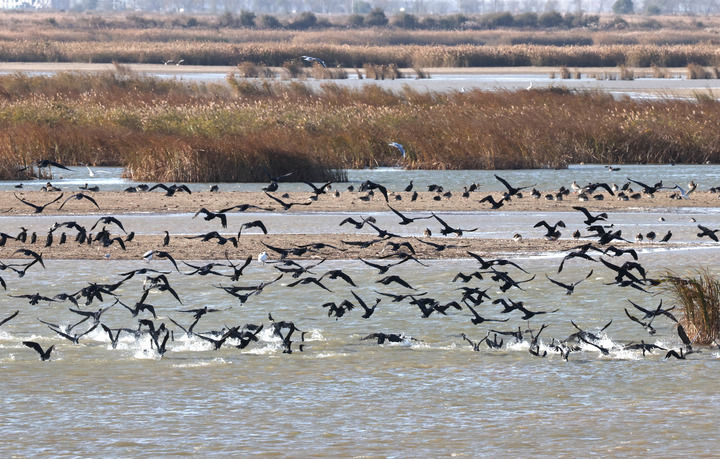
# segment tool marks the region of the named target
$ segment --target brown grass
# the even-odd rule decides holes
[[[398,94],[372,85],[355,90],[327,83],[316,90],[297,82],[228,76],[226,84],[194,84],[141,77],[121,69],[101,75],[61,74],[52,77],[0,76],[0,176],[7,179],[19,178],[18,166],[44,157],[69,164],[98,164],[126,166],[128,176],[140,180],[217,181],[266,180],[265,168],[281,174],[288,169],[301,171],[295,178],[318,179],[332,177],[336,170],[390,165],[436,169],[483,169],[563,167],[573,163],[700,163],[720,161],[720,133],[714,120],[720,119],[720,103],[706,98],[699,103],[675,100],[655,101],[616,100],[602,93],[575,93],[560,89],[506,92],[425,93],[405,87]],[[404,160],[387,144],[393,140],[402,143],[408,153]]]
[[[50,14],[0,14],[0,60],[19,62],[87,62],[160,63],[182,59],[185,65],[236,65],[244,61],[267,66],[280,66],[302,55],[320,56],[331,67],[361,68],[364,64],[395,65],[401,68],[523,66],[614,67],[622,65],[630,67],[684,67],[691,63],[707,66],[720,66],[720,37],[711,27],[699,28],[695,24],[674,19],[664,20],[665,30],[547,30],[530,32],[512,29],[437,31],[431,30],[367,29],[346,29],[332,28],[308,31],[240,29],[220,26],[213,17],[200,18],[197,28],[177,25],[177,17],[163,16],[112,15],[106,17],[56,13]]]
[[[697,277],[682,277],[669,273],[665,277],[664,288],[680,305],[683,316],[680,321],[692,342],[705,345],[712,344],[720,337],[720,280],[706,268],[697,272]]]

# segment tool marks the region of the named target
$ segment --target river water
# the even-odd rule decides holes
[[[629,178],[651,184],[661,181],[667,186],[678,184],[684,188],[690,180],[694,180],[702,191],[720,185],[720,165],[614,165],[611,172],[606,165],[584,165],[576,164],[564,169],[475,170],[407,170],[400,168],[352,169],[346,171],[348,181],[334,184],[335,189],[343,190],[350,185],[356,186],[367,179],[385,185],[388,190],[401,191],[412,181],[416,190],[427,190],[427,186],[434,184],[442,185],[445,190],[457,191],[474,183],[478,185],[481,192],[506,190],[494,176],[498,175],[516,186],[533,186],[540,190],[557,190],[561,186],[569,187],[574,180],[581,185],[593,182],[601,182],[623,184]],[[104,191],[118,191],[140,183],[122,178],[122,168],[92,167],[90,176],[87,167],[72,167],[67,171],[54,169],[53,184],[62,188],[75,189],[84,185],[97,186]],[[0,190],[16,190],[17,184],[28,190],[38,190],[48,181],[44,180],[0,181]],[[267,183],[243,183],[218,183],[220,191],[260,191]],[[311,190],[306,184],[292,181],[292,176],[280,183],[279,192],[306,191]],[[211,184],[205,183],[186,184],[193,191],[207,191]]]
[[[529,310],[555,311],[525,322],[518,311],[504,316],[499,305],[483,304],[477,309],[485,318],[510,319],[507,323],[472,325],[468,309],[422,319],[418,307],[384,298],[369,320],[354,309],[338,320],[327,315],[323,302],[351,299],[350,288],[341,281],[324,281],[332,293],[311,285],[290,288],[285,277],[242,304],[216,287],[228,281],[171,273],[169,279],[183,301],[182,305],[166,293],[152,293],[148,301],[155,305],[159,320],[176,330],[166,356],[159,360],[147,336],[138,339],[126,333],[115,350],[98,328],[75,345],[52,333],[38,318],[63,325],[79,320],[66,303],[27,304],[26,300],[2,296],[0,306],[3,317],[18,309],[20,314],[0,329],[0,366],[5,384],[0,427],[5,455],[101,456],[222,455],[237,453],[289,456],[352,456],[523,455],[713,455],[717,444],[715,418],[720,402],[715,383],[720,374],[718,349],[705,348],[684,360],[663,360],[665,350],[646,355],[622,349],[626,343],[643,341],[678,350],[681,344],[669,319],[655,319],[655,337],[625,317],[623,307],[634,311],[628,300],[653,308],[661,298],[603,283],[613,281],[609,271],[589,262],[570,261],[560,275],[555,272],[558,255],[512,258],[537,279],[503,294],[488,280],[469,284],[488,287],[491,297],[523,300]],[[9,294],[40,293],[48,295],[77,290],[92,282],[118,281],[120,272],[148,266],[140,261],[77,262],[48,260],[46,270],[32,269],[22,280],[7,276]],[[404,265],[390,271],[443,303],[460,297],[453,275],[478,268],[472,260],[431,261],[428,268]],[[258,341],[241,350],[226,346],[217,351],[197,337],[187,338],[168,318],[188,327],[193,316],[178,310],[207,306],[221,310],[202,317],[195,332],[251,323],[266,325]],[[703,264],[718,270],[716,247],[644,253],[641,259],[651,275],[660,275],[667,268],[684,271]],[[359,287],[351,289],[371,305],[378,292],[409,293],[405,287],[378,285],[379,275],[355,261],[327,261],[316,273],[343,268]],[[521,343],[507,337],[501,349],[481,347],[478,353],[460,337],[463,332],[476,342],[491,329],[508,331],[530,327],[536,331],[543,324],[550,325],[540,336],[545,359],[530,355],[527,335]],[[570,321],[595,333],[612,318],[613,324],[600,334],[600,345],[612,349],[607,357],[588,344],[564,360],[546,346],[575,332]],[[292,321],[306,333],[303,352],[283,354],[279,340],[269,332],[268,312],[277,320]],[[252,285],[277,277],[273,267],[253,262],[237,285]],[[137,327],[126,309],[116,305],[101,317],[109,327]],[[595,273],[569,297],[545,279],[545,274],[567,281],[580,280],[592,267]],[[415,339],[380,346],[361,337],[376,331],[402,333]],[[114,292],[131,305],[140,298],[142,276],[137,276]],[[19,344],[28,339],[56,347],[50,362],[41,362],[35,352]],[[113,303],[108,300],[81,308],[90,311]],[[152,261],[152,268],[171,270],[168,262]],[[512,276],[521,281],[530,276],[513,269]]]
[[[638,318],[643,316],[628,300],[646,308],[677,306],[671,297],[656,287],[648,293],[612,285],[614,273],[599,263],[573,258],[557,273],[563,253],[516,254],[508,258],[529,273],[508,265],[499,266],[518,281],[532,280],[504,292],[488,277],[465,284],[452,281],[458,272],[469,273],[479,269],[475,259],[429,260],[426,267],[407,262],[382,275],[357,260],[327,261],[312,270],[316,275],[342,268],[358,287],[325,278],[326,291],[313,284],[289,286],[295,279],[288,274],[242,303],[219,286],[253,286],[278,278],[274,264],[251,263],[237,283],[218,276],[187,276],[176,271],[168,261],[90,261],[46,260],[46,270],[35,264],[22,279],[7,270],[1,271],[8,293],[0,295],[0,321],[18,309],[18,315],[0,328],[0,370],[3,375],[3,408],[0,412],[0,452],[5,456],[52,456],[149,457],[178,455],[343,456],[414,457],[495,455],[500,456],[712,456],[718,448],[716,418],[719,407],[720,350],[702,346],[685,360],[665,359],[665,349],[644,355],[624,346],[642,341],[678,351],[682,345],[673,322],[663,316],[653,320],[654,336],[626,316],[625,309]],[[163,269],[183,304],[166,292],[152,291],[145,302],[154,304],[158,319],[174,332],[162,359],[147,336],[123,333],[115,350],[100,327],[83,336],[76,345],[54,333],[38,318],[64,327],[81,319],[71,303],[42,301],[36,305],[9,295],[71,293],[93,283],[117,283],[124,272],[140,268]],[[720,213],[712,208],[611,213],[608,220],[628,232],[672,229],[681,246],[670,249],[637,247],[648,277],[658,278],[668,271],[692,275],[699,266],[719,271],[719,245],[696,239],[692,216],[714,228],[720,226]],[[503,315],[501,306],[487,300],[475,308],[483,318],[509,321],[474,324],[468,307],[425,318],[409,299],[397,302],[377,293],[422,294],[444,303],[461,300],[464,285],[486,289],[490,298],[522,301],[528,310],[545,312],[525,321],[519,310]],[[509,237],[516,228],[529,228],[537,218],[565,219],[569,227],[579,226],[579,213],[455,213],[445,215],[450,223],[479,224],[481,237]],[[248,324],[264,324],[257,341],[240,350],[232,339],[218,350],[196,336],[187,336],[170,318],[187,329],[194,317],[187,310],[205,307],[219,309],[200,318],[195,333]],[[262,214],[270,231],[278,233],[335,232],[342,215],[305,213],[289,215]],[[122,217],[128,229],[154,234],[159,230],[205,232],[207,223],[179,214],[167,216],[138,215]],[[631,172],[666,180],[711,182],[719,170],[714,167],[667,166]],[[550,345],[577,331],[571,323],[598,335],[595,346],[583,343],[564,360]],[[134,317],[119,303],[102,314],[101,321],[109,327],[137,328],[138,318],[153,319],[148,311]],[[282,340],[272,334],[269,313],[277,321],[292,321],[305,335],[293,334],[292,354],[283,353]],[[492,330],[508,331],[523,330],[521,342],[507,335],[498,350],[480,344],[477,353],[461,334],[477,343]],[[113,292],[130,307],[141,299],[144,275],[136,275]],[[1,217],[0,231],[13,232],[18,225],[47,226],[54,217]],[[551,184],[568,171],[538,171],[512,180]],[[341,317],[330,317],[322,304],[347,299],[357,306]],[[402,342],[379,345],[362,337],[378,332],[404,334]],[[48,363],[20,343],[25,339],[55,348]],[[406,179],[425,180],[404,171],[401,180],[386,171],[375,171],[378,182],[402,184]],[[370,305],[382,298],[373,315],[365,320],[352,291]],[[398,275],[415,289],[377,283],[384,275]],[[492,183],[488,172],[459,172],[454,184],[481,177]],[[104,294],[104,300],[78,306],[86,312],[113,305],[113,297]],[[584,279],[569,296],[545,276],[568,283]],[[546,323],[538,341],[541,357],[530,354],[531,329],[536,333]],[[381,212],[377,221],[394,229],[391,215]],[[424,226],[419,223],[403,230],[412,235]],[[541,237],[541,232],[527,229],[527,237]],[[72,331],[85,332],[92,319]],[[451,177],[433,174],[429,181]]]

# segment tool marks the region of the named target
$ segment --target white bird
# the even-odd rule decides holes
[[[533,88],[533,81],[531,81],[529,86],[525,89],[529,91],[530,90]]]
[[[268,255],[267,252],[264,251],[260,253],[257,258],[259,262],[266,263],[268,259]]]
[[[95,174],[91,169],[90,167],[86,165],[86,167],[88,171],[88,173],[90,177],[94,177],[95,175]]]
[[[404,159],[406,155],[406,154],[405,150],[402,144],[401,144],[397,142],[392,142],[388,144],[388,145],[393,147],[397,149],[401,154]]]
[[[689,195],[696,189],[694,188],[690,189],[687,191],[683,189],[683,188],[676,184],[675,183],[675,188],[679,190],[680,192],[681,199],[689,199]]]
[[[325,61],[319,58],[310,56],[301,56],[303,60],[308,61],[306,62],[311,62],[320,64],[322,67],[326,67],[326,65]]]
[[[578,193],[581,189],[581,187],[577,184],[578,183],[574,180],[570,186],[573,192]]]
[[[154,250],[149,250],[143,254],[142,258],[147,262],[151,261],[155,252]]]

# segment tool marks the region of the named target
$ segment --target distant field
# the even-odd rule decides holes
[[[596,28],[559,29],[427,30],[409,30],[390,27],[378,28],[349,28],[339,25],[316,30],[273,30],[222,26],[215,17],[198,17],[191,27],[187,26],[188,16],[166,17],[139,17],[135,15],[112,15],[106,17],[58,13],[28,14],[0,14],[0,60],[16,62],[148,63],[153,64],[182,61],[184,65],[234,66],[243,61],[272,66],[288,65],[303,55],[319,56],[331,67],[361,68],[368,64],[382,64],[408,68],[421,67],[571,66],[578,67],[630,66],[635,67],[684,67],[690,64],[720,67],[720,21],[715,18],[669,18],[642,22],[630,17],[621,30],[613,29],[615,18],[604,18]]]

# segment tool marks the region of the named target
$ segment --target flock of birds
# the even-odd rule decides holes
[[[309,254],[321,258],[323,249],[345,250],[322,242],[283,248],[262,242],[268,251],[233,261],[226,252],[224,261],[196,264],[175,260],[169,249],[152,249],[143,254],[143,260],[164,259],[172,269],[165,271],[146,266],[117,274],[120,278],[110,283],[90,282],[80,290],[50,294],[15,294],[28,270],[46,268],[41,251],[31,248],[39,239],[24,228],[17,235],[0,232],[0,247],[12,239],[24,244],[13,253],[14,263],[0,262],[0,270],[17,274],[17,286],[0,277],[1,287],[10,290],[9,297],[28,300],[29,305],[60,302],[68,304],[69,321],[37,319],[56,335],[78,346],[95,330],[103,330],[113,350],[123,336],[148,343],[150,351],[160,358],[172,348],[168,345],[181,337],[200,340],[215,350],[228,347],[244,349],[260,340],[261,331],[268,328],[284,354],[305,350],[305,331],[289,320],[276,320],[268,313],[268,323],[248,323],[198,331],[205,316],[229,310],[210,307],[189,307],[171,282],[173,270],[183,276],[207,276],[219,280],[208,284],[244,306],[257,301],[265,289],[296,288],[315,289],[324,296],[343,286],[347,289],[340,299],[318,304],[330,319],[340,320],[358,310],[362,320],[372,319],[378,309],[405,303],[426,319],[464,313],[472,326],[489,326],[475,339],[464,333],[458,336],[474,350],[502,348],[511,343],[526,343],[529,354],[542,358],[555,353],[567,361],[572,353],[592,349],[606,356],[615,351],[665,352],[665,357],[683,359],[697,351],[670,307],[641,305],[629,300],[623,320],[629,320],[643,330],[644,336],[628,344],[607,346],[603,339],[613,320],[592,332],[569,320],[575,332],[570,335],[541,340],[547,323],[532,325],[532,321],[558,313],[560,309],[538,310],[516,296],[525,291],[524,285],[536,279],[520,264],[505,258],[490,258],[467,250],[473,271],[456,273],[451,282],[454,299],[442,302],[436,293],[422,292],[393,271],[396,266],[411,262],[419,270],[429,268],[416,254],[417,243],[437,251],[464,246],[455,242],[444,244],[418,237],[405,239],[377,225],[376,218],[346,218],[338,223],[360,229],[367,226],[378,234],[364,241],[343,241],[344,245],[381,246],[383,255],[374,260],[356,260],[377,272],[375,295],[361,294],[355,280],[341,268],[321,271],[324,260],[301,260]],[[575,236],[587,240],[566,253],[556,271],[561,273],[566,263],[577,259],[595,266],[573,282],[545,275],[546,281],[571,296],[599,268],[611,273],[612,285],[651,295],[649,288],[660,284],[662,280],[651,277],[627,239],[609,223],[607,213],[594,214],[582,206],[572,207],[584,217],[584,234]],[[53,233],[61,228],[75,231],[74,241],[79,244],[117,244],[123,248],[134,239],[116,216],[100,217],[89,230],[73,220],[54,224],[45,239],[46,248],[54,243]],[[220,230],[189,238],[236,245],[244,229],[257,228],[267,235],[267,229],[261,219],[243,224],[235,237],[220,234],[227,226],[227,213],[258,209],[270,211],[274,208],[242,204],[213,212],[203,207],[192,216],[218,222]],[[434,213],[411,217],[390,206],[390,196],[401,196],[372,181],[364,181],[358,189],[371,195],[378,191],[402,226],[421,220],[438,222],[440,234],[459,237],[478,228],[456,228]],[[264,193],[286,211],[295,206],[307,206],[331,190],[331,182],[318,187],[310,183],[312,198],[304,202],[288,202],[272,194],[288,175],[272,178]],[[632,193],[629,185],[617,190],[606,184],[591,184],[577,188],[575,182],[571,189],[552,194],[554,200],[573,193],[579,197],[603,188],[611,195]],[[681,344],[671,348],[647,342],[662,321],[673,327]],[[268,279],[248,285],[242,283],[244,270],[253,262],[262,263],[276,273]],[[362,338],[380,344],[418,341],[402,332],[373,332]],[[492,202],[492,208],[500,208],[505,201],[523,198],[523,191],[533,186],[515,186],[496,175],[506,189],[499,201]],[[545,239],[557,240],[564,223],[541,220],[533,227],[546,229]],[[125,326],[112,327],[103,320],[108,310],[127,309]],[[153,187],[141,186],[126,192],[139,192],[162,188],[168,196],[190,190],[183,186],[158,184]],[[160,318],[157,306],[149,302],[152,298],[165,297],[179,306]],[[55,345],[45,348],[35,341],[23,340],[24,345],[36,351],[42,361],[50,360]],[[34,204],[16,195],[17,200],[39,213],[65,196],[61,194],[45,204]],[[628,181],[643,187],[642,193],[651,195],[663,189],[662,183],[649,186],[635,180]],[[97,202],[89,195],[77,192],[64,200],[60,208],[72,199],[87,200],[99,209]],[[717,230],[699,226],[699,236],[717,240]],[[19,309],[0,321],[0,327],[6,327],[21,313]],[[694,188],[680,189],[680,199],[687,198]],[[107,226],[117,227],[124,235],[113,235]],[[132,280],[143,277],[143,283],[132,288]],[[510,319],[528,324],[508,327]],[[170,235],[167,231],[162,246],[169,246]],[[672,235],[669,231],[660,241],[667,242]],[[439,195],[444,191],[439,186],[432,185]],[[58,243],[68,242],[63,232]],[[37,314],[25,307],[22,314]],[[473,184],[464,193],[478,190]],[[412,193],[412,181],[404,191]],[[491,195],[480,201],[491,201]]]

